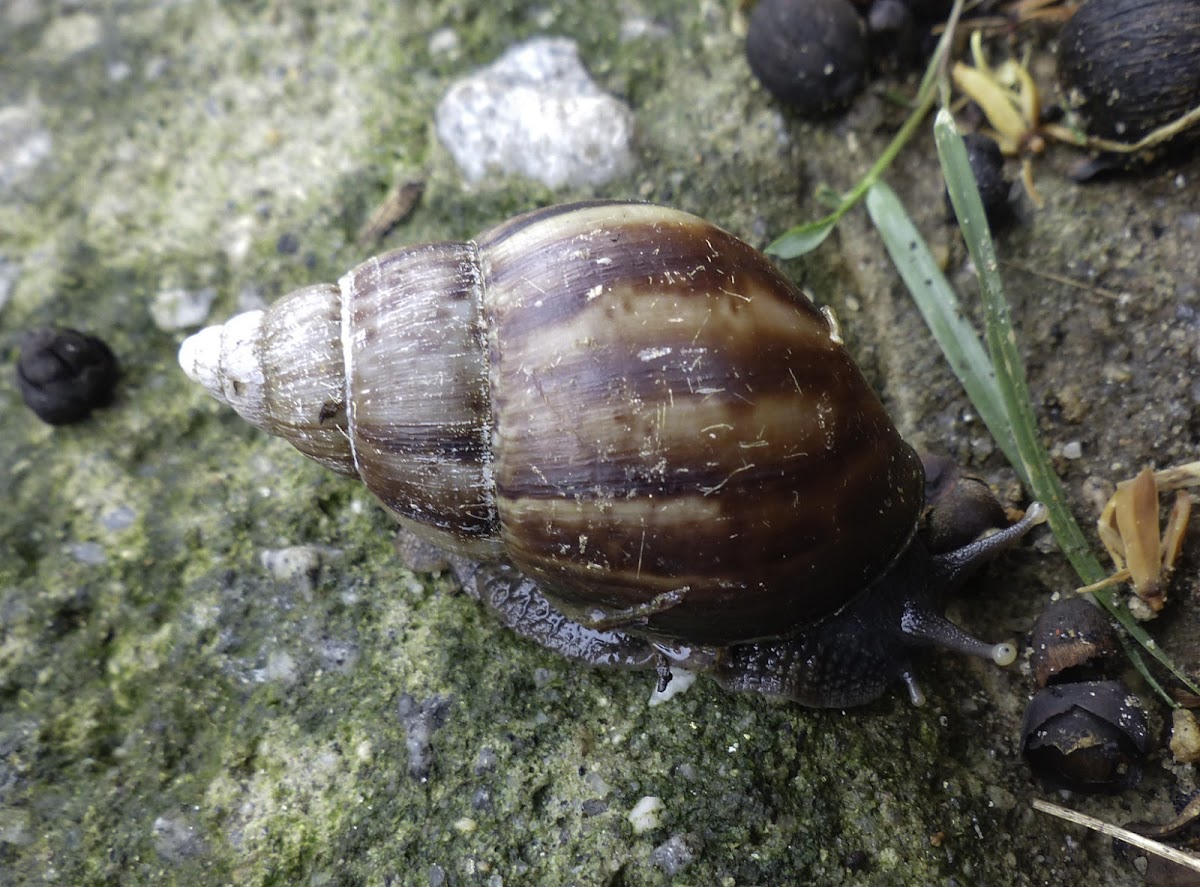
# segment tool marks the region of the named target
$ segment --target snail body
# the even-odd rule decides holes
[[[433,243],[402,248],[358,265],[337,283],[299,289],[263,312],[249,312],[188,339],[179,352],[184,371],[248,420],[336,471],[360,478],[404,528],[448,551],[460,580],[516,630],[576,659],[615,666],[705,668],[727,686],[782,695],[812,705],[850,705],[876,697],[893,679],[911,676],[904,647],[936,642],[1003,660],[1009,652],[971,639],[937,613],[941,595],[979,561],[1017,540],[1035,518],[950,553],[929,554],[917,531],[925,499],[922,461],[900,437],[826,317],[757,250],[694,215],[635,203],[587,203],[541,209],[501,224],[468,243]],[[859,645],[869,652],[863,675],[822,681],[813,656],[840,665],[856,640],[825,646],[886,611],[891,625]],[[904,574],[903,591],[888,578]]]

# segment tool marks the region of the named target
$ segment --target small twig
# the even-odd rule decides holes
[[[357,234],[356,241],[361,247],[368,247],[380,240],[411,213],[422,196],[424,189],[424,181],[408,181],[395,186],[380,205],[376,208],[371,217],[363,226]]]
[[[1107,823],[1098,819],[1040,799],[1034,799],[1031,804],[1035,809],[1120,840],[1200,873],[1200,859],[1157,841],[1145,837],[1127,829]]]
[[[1078,281],[1066,275],[1039,269],[1011,260],[1001,260],[1000,265],[1007,267],[1060,284],[1076,288],[1116,301],[1121,298],[1121,294],[1115,291]]]

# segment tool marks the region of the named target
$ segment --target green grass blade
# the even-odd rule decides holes
[[[1019,465],[1019,452],[1012,434],[992,363],[985,351],[974,328],[964,315],[956,295],[892,189],[883,182],[877,182],[868,192],[866,200],[867,209],[891,257],[931,332],[983,421],[1010,462]]]
[[[817,220],[793,227],[771,243],[765,250],[783,259],[796,258],[814,250],[819,247],[832,231],[844,212],[836,212]]]
[[[1099,581],[1105,574],[1066,505],[1065,496],[1037,432],[1037,425],[1022,361],[1018,351],[987,220],[962,140],[949,113],[942,109],[935,123],[935,139],[951,200],[978,276],[985,319],[985,334],[1007,420],[1019,454],[1013,464],[1034,493],[1050,510],[1050,524],[1066,555],[1086,583]]]

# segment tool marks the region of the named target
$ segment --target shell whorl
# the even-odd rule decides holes
[[[285,437],[304,453],[341,472],[357,475],[406,526],[467,556],[504,558],[533,580],[569,617],[637,625],[648,634],[711,645],[785,634],[791,627],[829,615],[886,569],[912,539],[923,497],[923,473],[917,456],[899,437],[877,398],[819,311],[759,251],[691,214],[645,204],[597,203],[545,208],[498,225],[471,243],[435,243],[404,248],[367,261],[333,285],[313,286],[188,339],[179,354],[186,373],[259,427]]]
[[[341,341],[341,299],[337,286],[321,284],[294,291],[267,310],[244,312],[222,324],[206,328],[183,342],[178,357],[184,372],[255,427],[287,439],[300,451],[333,470],[352,476],[358,475],[349,446],[345,412],[346,388]]]
[[[719,645],[779,634],[838,609],[889,566],[910,541],[923,499],[923,470],[824,317],[761,253],[716,226],[687,213],[641,203],[550,207],[494,228],[479,238],[489,331],[496,496],[505,555],[571,615],[584,620],[601,617],[667,637]]]
[[[367,260],[343,276],[337,285],[314,285],[291,293],[264,311],[246,312],[185,340],[178,356],[185,373],[253,425],[282,438],[323,465],[361,480],[400,521],[429,540],[475,557],[494,555],[499,545],[489,466],[490,404],[475,247],[468,243],[433,243],[404,248]]]

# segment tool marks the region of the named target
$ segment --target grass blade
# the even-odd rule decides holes
[[[814,250],[827,238],[844,212],[836,212],[820,219],[791,228],[769,245],[768,251],[783,259],[796,258]]]
[[[883,182],[877,182],[868,192],[866,200],[867,209],[891,257],[931,332],[982,419],[1011,464],[1020,465],[1019,452],[1011,431],[991,360],[985,352],[974,328],[963,313],[958,298],[892,189]]]
[[[1086,583],[1099,581],[1105,574],[1066,505],[1065,496],[1038,436],[1036,422],[1022,360],[1019,354],[985,213],[963,144],[949,112],[941,110],[935,123],[935,138],[952,203],[978,276],[985,318],[985,334],[1007,420],[1019,454],[1013,464],[1034,493],[1050,510],[1050,524],[1064,552]]]

